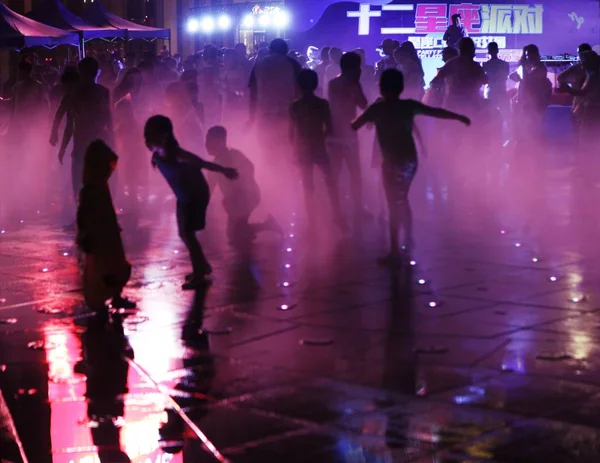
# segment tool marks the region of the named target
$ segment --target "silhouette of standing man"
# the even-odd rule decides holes
[[[76,200],[82,184],[84,156],[89,145],[94,141],[99,139],[103,141],[110,147],[114,147],[114,136],[110,105],[110,93],[108,89],[96,82],[99,75],[99,65],[96,59],[88,57],[80,61],[78,65],[81,81],[78,88],[74,92],[64,96],[54,118],[50,142],[52,146],[56,146],[58,141],[58,128],[63,117],[68,113],[67,124],[72,124],[73,142],[72,161],[71,168],[73,193]],[[63,161],[62,156],[59,156],[59,162]]]
[[[291,149],[288,138],[289,128],[289,107],[298,94],[296,80],[297,76],[301,70],[300,64],[295,60],[287,56],[289,50],[286,42],[282,39],[274,39],[269,46],[269,54],[257,60],[250,77],[250,124],[256,126],[260,148],[264,154],[265,165],[269,166],[275,176],[276,187],[279,192],[286,191],[289,184],[285,179],[292,174],[288,170],[291,164],[287,161],[291,156]],[[276,151],[277,155],[273,156]]]

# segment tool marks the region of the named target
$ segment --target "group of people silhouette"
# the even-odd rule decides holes
[[[389,225],[390,253],[378,261],[394,266],[413,245],[409,190],[418,168],[418,154],[423,148],[423,128],[414,122],[417,116],[456,120],[467,126],[473,121],[487,133],[497,130],[517,140],[541,140],[544,115],[553,89],[536,45],[525,46],[518,71],[510,75],[509,64],[499,58],[498,44],[488,45],[489,60],[481,64],[476,61],[474,40],[463,36],[451,44],[449,33],[442,66],[426,91],[423,68],[414,44],[386,39],[381,46],[382,60],[369,67],[362,49],[344,53],[336,47],[323,47],[319,60],[304,61],[281,39],[276,39],[249,59],[243,46],[221,51],[211,45],[184,61],[172,56],[148,57],[135,64],[131,56],[119,71],[112,91],[98,82],[101,71],[98,59],[87,57],[64,69],[60,84],[49,93],[34,76],[32,61],[24,58],[19,65],[18,80],[12,90],[12,115],[8,136],[15,144],[23,141],[44,104],[54,112],[49,143],[58,149],[58,159],[62,164],[70,145],[72,194],[77,201],[77,244],[85,255],[84,276],[88,305],[102,312],[109,297],[114,307],[128,307],[134,304],[120,296],[131,274],[111,193],[120,197],[126,188],[136,196],[138,188],[151,184],[145,166],[152,165],[164,178],[177,200],[176,214],[179,236],[189,251],[193,272],[187,276],[182,289],[198,289],[213,271],[195,234],[206,226],[206,212],[213,187],[220,188],[227,217],[227,238],[233,246],[248,245],[260,231],[283,232],[273,215],[258,224],[250,221],[262,197],[255,169],[257,159],[229,146],[229,131],[240,139],[250,129],[255,131],[263,161],[274,168],[276,191],[283,195],[290,185],[301,184],[308,223],[313,225],[323,208],[315,194],[315,170],[323,176],[333,223],[343,234],[351,230],[342,204],[340,179],[343,169],[347,169],[354,226],[372,215],[364,206],[362,161],[365,153],[357,132],[364,126],[375,127],[372,165],[380,169]],[[573,114],[578,133],[589,141],[598,122],[598,71],[600,60],[588,44],[579,46],[581,62],[559,76],[560,90],[575,95]],[[457,126],[435,125],[443,144],[463,137]],[[506,85],[509,77],[520,84],[512,101]],[[124,175],[111,179],[119,158],[123,159]],[[470,149],[462,142],[453,147],[457,157]],[[205,180],[203,170],[217,176]],[[151,163],[142,153],[147,149],[151,154]]]

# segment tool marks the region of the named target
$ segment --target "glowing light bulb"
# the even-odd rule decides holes
[[[160,268],[163,270],[167,270],[169,268],[165,265],[164,265]]]
[[[174,249],[173,254],[178,254],[179,252],[179,250],[175,250]]]
[[[515,242],[515,247],[521,247],[521,243],[517,242],[516,244]]]
[[[532,262],[537,263],[538,262],[538,258],[537,257],[533,257],[535,258],[532,258]]]
[[[187,31],[191,33],[194,33],[198,31],[200,27],[200,25],[197,19],[193,18],[191,19],[189,19],[187,23]]]
[[[24,222],[24,220],[20,220],[20,223],[23,224]]]
[[[289,305],[285,304],[282,304],[280,307],[281,310],[287,310],[289,309]]]
[[[68,252],[64,252],[63,255],[63,256],[67,257],[65,256],[69,256],[69,253]]]
[[[284,28],[288,25],[290,21],[290,17],[287,13],[283,11],[279,11],[274,15],[273,20],[274,23],[276,27],[280,28]]]
[[[435,302],[433,301],[428,303],[429,307],[433,308],[437,307],[438,304]]]
[[[218,21],[219,27],[223,30],[228,30],[231,25],[231,19],[230,17],[226,15],[223,15],[219,17]]]
[[[550,281],[555,282],[557,281],[557,277],[555,276],[551,276],[549,279]]]
[[[420,285],[424,285],[426,282],[427,281],[423,279],[419,279],[418,282]]]
[[[572,298],[572,300],[571,298],[572,302],[577,303],[581,301],[583,299],[581,298],[576,296]]]
[[[266,14],[262,14],[259,18],[259,24],[264,27],[268,26],[270,24],[271,20],[270,16]]]
[[[211,33],[214,30],[215,26],[215,22],[213,18],[208,16],[204,18],[203,17],[201,24],[201,26],[203,30],[203,32],[207,33]]]
[[[290,285],[290,283],[286,281],[285,280],[282,284],[283,287],[289,287]]]
[[[290,238],[294,238],[295,235],[293,233],[289,235]]]
[[[500,233],[502,234],[506,234],[506,231],[505,230],[501,230]]]
[[[288,252],[292,252],[292,248],[291,247],[287,247],[289,248],[286,248],[287,253]]]
[[[291,265],[289,264],[285,264],[285,268],[287,269],[291,268]]]
[[[45,273],[49,271],[49,269],[47,268],[43,268],[42,271],[43,272]]]
[[[410,264],[411,266],[415,266],[417,264],[416,261],[412,260],[411,259]]]
[[[248,15],[243,19],[242,23],[243,27],[248,28],[253,28],[254,24],[254,18],[252,15]]]
[[[4,229],[0,231],[0,234],[5,234],[6,233],[6,229],[5,231]]]

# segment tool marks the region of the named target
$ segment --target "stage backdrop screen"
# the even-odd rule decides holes
[[[445,46],[442,37],[450,22],[450,17],[456,13],[461,15],[465,28],[482,51],[491,40],[497,42],[502,50],[502,58],[515,62],[525,44],[536,43],[543,55],[575,54],[577,45],[584,42],[594,45],[600,44],[599,31],[600,4],[598,0],[553,0],[507,1],[497,0],[492,3],[478,3],[423,1],[416,2],[375,0],[360,2],[343,2],[327,0],[288,0],[286,4],[293,17],[293,29],[290,34],[294,48],[304,52],[308,46],[336,46],[346,51],[358,48],[364,49],[371,63],[379,58],[377,48],[386,37],[402,41],[409,40],[414,43],[422,58],[439,59],[441,50]]]

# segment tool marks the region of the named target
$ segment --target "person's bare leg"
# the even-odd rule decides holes
[[[354,209],[356,217],[361,219],[366,218],[370,218],[370,214],[364,209],[363,204],[362,170],[358,145],[351,145],[352,141],[349,141],[349,148],[345,157],[350,179],[350,183],[352,199],[354,205]]]
[[[194,231],[180,231],[180,237],[184,243],[189,253],[195,279],[199,279],[211,273],[212,270]]]
[[[327,189],[334,221],[339,228],[346,233],[348,229],[343,213],[339,196],[339,188],[337,179],[332,170],[331,164],[328,163],[319,165],[322,171]]]
[[[404,202],[404,206],[402,216],[402,227],[404,231],[404,241],[406,246],[409,251],[414,248],[413,225],[413,217],[412,210],[408,196]]]
[[[304,193],[304,197],[305,207],[307,214],[308,220],[311,225],[314,220],[314,185],[313,170],[313,166],[308,164],[300,166],[301,174],[301,179],[303,187]]]

